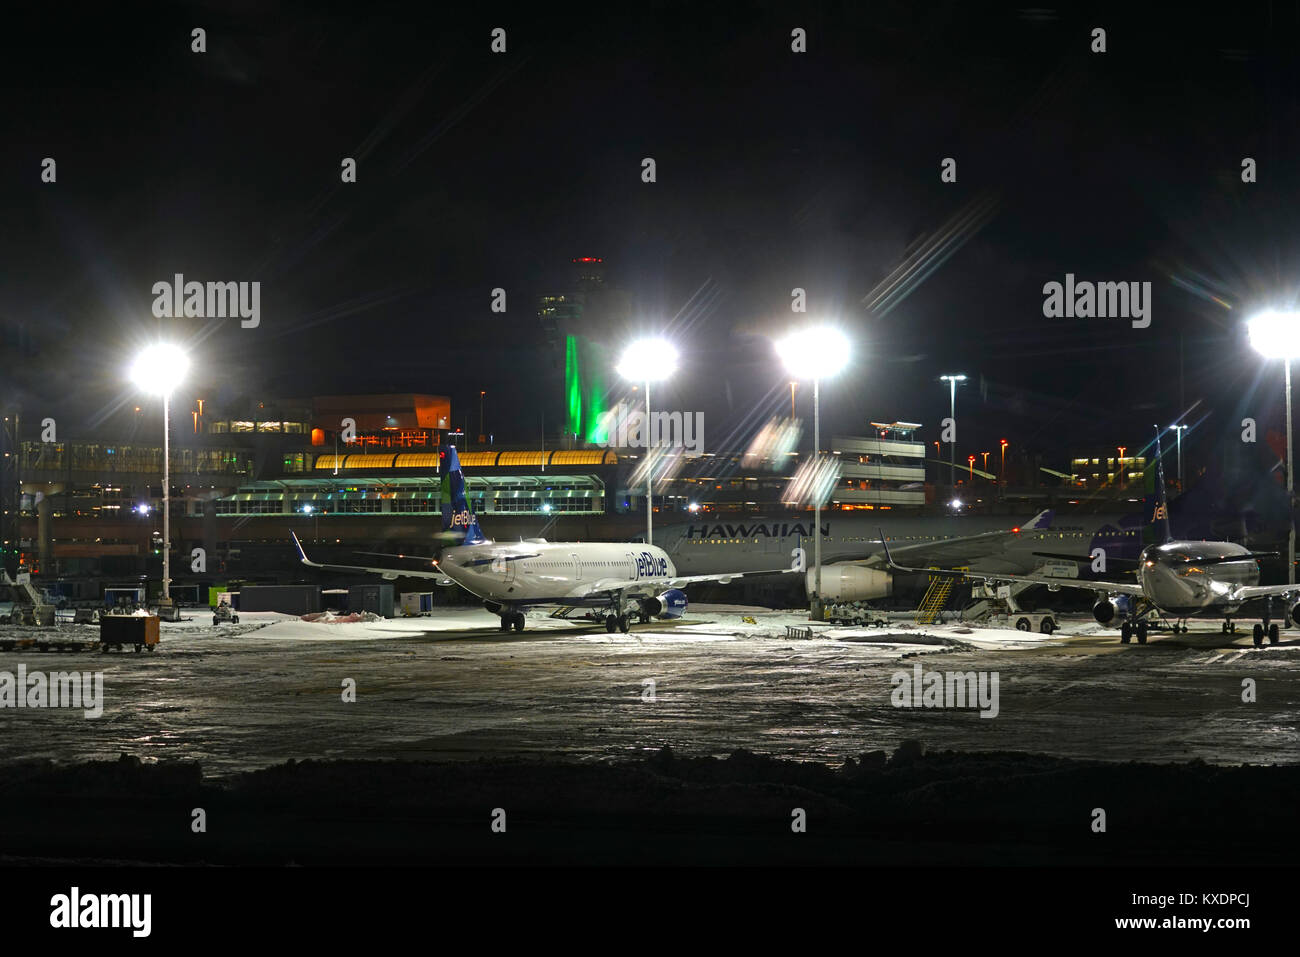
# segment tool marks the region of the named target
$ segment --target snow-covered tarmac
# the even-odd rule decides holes
[[[526,632],[501,634],[495,617],[478,609],[440,608],[435,617],[343,623],[306,622],[284,615],[243,613],[240,624],[214,627],[203,609],[181,623],[166,623],[157,653],[51,654],[17,650],[0,657],[0,670],[103,670],[104,716],[87,720],[79,710],[0,709],[4,762],[40,757],[62,762],[131,754],[144,758],[200,760],[208,773],[227,773],[296,758],[464,758],[527,755],[602,760],[670,746],[681,754],[722,755],[742,747],[760,753],[833,763],[915,737],[931,750],[1013,750],[1112,760],[1298,763],[1300,750],[1295,718],[1300,704],[1300,640],[1285,632],[1281,646],[1255,650],[1245,632],[1226,637],[1215,630],[1154,637],[1147,646],[1121,646],[1115,633],[1088,621],[1067,621],[1055,636],[951,624],[921,628],[898,622],[882,629],[815,626],[813,638],[787,638],[786,627],[808,628],[807,612],[693,605],[685,621],[635,626],[629,635],[530,615]],[[990,721],[971,709],[896,706],[894,676],[919,662],[928,671],[998,673],[998,715]],[[60,634],[95,636],[90,626],[62,626]],[[33,631],[0,626],[0,637],[32,636]],[[1245,679],[1253,680],[1255,701],[1242,701]],[[353,682],[356,701],[343,700]]]

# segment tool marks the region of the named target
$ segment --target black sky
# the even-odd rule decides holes
[[[857,350],[847,374],[825,387],[827,430],[861,433],[868,419],[911,418],[934,432],[948,402],[937,375],[958,370],[972,376],[959,401],[974,452],[1002,437],[1055,455],[1089,443],[1145,442],[1152,421],[1173,421],[1185,393],[1205,456],[1232,438],[1240,414],[1277,418],[1281,375],[1249,352],[1240,324],[1259,305],[1293,301],[1300,272],[1294,209],[1300,183],[1295,5],[1236,4],[1216,14],[1160,7],[841,3],[605,6],[198,4],[54,5],[9,12],[0,60],[5,126],[0,162],[4,399],[31,417],[53,408],[78,430],[128,396],[120,372],[133,344],[176,328],[150,316],[152,283],[173,276],[262,282],[261,328],[219,323],[200,345],[196,387],[220,398],[389,390],[449,393],[462,415],[481,388],[489,390],[489,425],[506,441],[529,441],[541,410],[559,418],[563,385],[541,353],[533,298],[566,285],[572,256],[601,255],[647,329],[669,329],[684,348],[683,370],[660,390],[660,401],[705,412],[712,435],[727,434],[755,407],[789,400],[767,337],[790,324],[790,288],[807,288],[810,312],[839,319]],[[1092,280],[1153,282],[1153,325],[1043,318],[1042,285],[1070,273]],[[936,236],[955,240],[886,310],[862,301],[919,245]],[[339,162],[358,159],[358,183],[339,183]],[[492,288],[508,290],[507,315],[489,311]],[[490,53],[490,30],[507,29],[508,53]],[[58,160],[58,183],[39,182],[44,156]],[[207,29],[207,53],[189,52],[192,27]],[[789,51],[794,26],[808,30],[808,53]],[[1108,52],[1090,53],[1090,30],[1106,28]],[[942,158],[958,160],[958,183],[940,182]],[[1258,183],[1241,183],[1240,161],[1257,159]],[[640,160],[657,160],[658,183],[641,183]],[[987,214],[968,229],[951,229],[972,208]],[[608,329],[613,350],[631,330]]]

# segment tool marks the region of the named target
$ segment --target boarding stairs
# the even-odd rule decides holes
[[[931,576],[929,586],[916,612],[914,620],[916,624],[925,625],[933,624],[945,607],[954,585],[955,579],[950,576]]]
[[[1017,595],[1034,586],[1037,583],[1017,581],[1008,583],[997,588],[990,586],[972,588],[972,595],[976,600],[961,611],[961,619],[967,622],[983,620],[994,614],[1009,613],[1016,613],[1022,610],[1015,599]]]
[[[18,623],[37,625],[51,625],[55,623],[55,607],[47,598],[38,587],[31,583],[29,573],[20,573],[16,581],[10,577],[5,569],[0,568],[0,585],[7,585],[13,589],[15,600],[10,619]]]
[[[14,589],[20,596],[19,600],[27,604],[38,605],[47,603],[45,598],[37,587],[32,584],[28,575],[20,573],[16,581],[8,575],[7,571],[0,569],[0,585],[7,585]]]

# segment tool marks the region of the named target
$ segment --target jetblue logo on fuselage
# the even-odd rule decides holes
[[[667,559],[658,557],[648,552],[643,552],[637,555],[636,564],[637,578],[667,576]]]
[[[468,528],[474,519],[472,515],[467,509],[452,514],[451,519],[451,527],[463,526]]]

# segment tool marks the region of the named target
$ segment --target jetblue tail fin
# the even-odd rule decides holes
[[[1155,527],[1160,545],[1171,541],[1172,535],[1170,527],[1168,503],[1163,468],[1159,426],[1156,426],[1155,451],[1155,489],[1154,504],[1149,507],[1149,521]]]
[[[441,504],[444,532],[452,533],[466,545],[482,544],[488,541],[481,531],[476,517],[470,512],[466,498],[464,478],[455,446],[449,446],[444,464],[445,470],[442,481]]]

